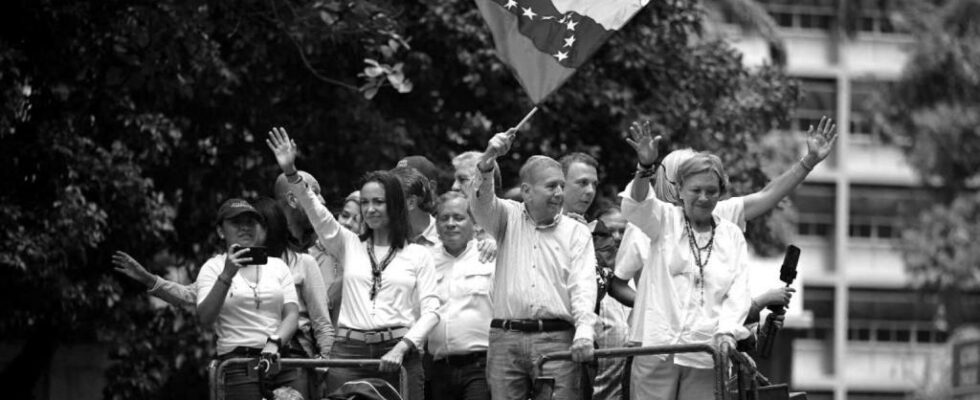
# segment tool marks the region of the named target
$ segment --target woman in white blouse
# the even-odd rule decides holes
[[[380,371],[363,368],[332,368],[328,375],[328,388],[333,389],[348,381],[370,377],[381,377],[397,386],[399,366],[408,370],[409,400],[421,400],[423,393],[422,365],[418,350],[426,337],[439,320],[437,311],[442,302],[437,294],[435,273],[431,255],[426,248],[408,242],[410,232],[406,202],[399,181],[387,171],[368,172],[360,191],[360,204],[365,232],[359,236],[339,224],[297,173],[295,166],[296,147],[283,128],[274,128],[267,143],[276,156],[277,162],[293,185],[291,189],[313,224],[322,245],[343,263],[343,291],[336,338],[330,356],[336,358],[381,358]]]
[[[748,284],[746,243],[740,228],[731,222],[712,214],[728,183],[720,159],[714,155],[700,153],[683,162],[678,168],[677,182],[680,206],[657,200],[650,189],[649,180],[656,170],[658,136],[654,139],[649,128],[632,129],[632,138],[627,140],[638,153],[638,170],[633,180],[623,193],[622,210],[628,221],[635,225],[651,239],[650,260],[643,268],[634,311],[634,323],[639,324],[639,338],[644,346],[684,344],[711,344],[719,348],[725,343],[734,350],[735,340],[747,337],[748,333],[743,324],[751,303]],[[635,357],[631,373],[631,396],[638,399],[703,399],[712,397],[714,388],[713,360],[708,354],[687,354]],[[623,271],[617,270],[617,278],[629,280],[633,276],[619,276]]]
[[[296,331],[299,311],[296,291],[289,267],[280,258],[270,257],[262,264],[250,254],[249,247],[263,245],[266,232],[264,218],[250,203],[240,199],[232,199],[225,202],[218,211],[217,233],[229,251],[211,258],[202,266],[197,279],[197,311],[200,322],[206,326],[214,325],[217,338],[217,352],[220,359],[235,357],[278,357],[280,350]],[[296,370],[285,370],[272,376],[258,375],[249,372],[246,365],[240,364],[226,370],[226,399],[258,399],[271,396],[271,389],[292,383],[297,377]]]

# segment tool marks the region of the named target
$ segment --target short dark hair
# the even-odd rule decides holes
[[[399,249],[403,248],[408,242],[410,233],[408,213],[405,198],[400,181],[391,173],[387,171],[379,170],[366,173],[361,180],[361,188],[368,183],[374,182],[380,184],[385,191],[385,195],[386,209],[389,221],[389,237],[392,248]],[[362,242],[373,236],[373,230],[366,225],[364,232],[361,236]]]
[[[420,200],[418,206],[421,210],[431,214],[433,211],[433,195],[428,178],[415,168],[409,167],[396,167],[390,171],[399,181],[406,196],[411,195],[417,196]]]
[[[562,157],[559,161],[563,173],[567,176],[569,170],[572,164],[577,163],[581,163],[592,167],[598,171],[599,165],[596,159],[590,155],[580,152],[573,152]]]
[[[450,201],[460,199],[466,201],[467,197],[464,193],[452,191],[450,191],[441,195],[436,203],[434,212],[437,216],[444,204]],[[470,210],[468,203],[467,204],[467,214],[471,220],[471,221],[475,222],[475,219]]]

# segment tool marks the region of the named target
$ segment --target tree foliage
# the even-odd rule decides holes
[[[980,74],[980,27],[975,23],[980,16],[980,0],[951,0],[932,5],[928,2],[915,2],[907,16],[916,41],[911,48],[910,58],[900,79],[887,94],[889,101],[880,119],[887,131],[904,150],[912,166],[920,173],[924,184],[932,188],[938,205],[922,211],[903,232],[902,248],[908,271],[917,287],[942,293],[948,321],[951,328],[958,327],[969,315],[959,298],[962,292],[980,290],[980,254],[973,243],[980,228],[978,210],[980,199],[975,192],[980,181],[980,160],[975,156],[980,149]]]
[[[0,335],[31,340],[36,332],[56,327],[55,343],[98,340],[113,345],[112,355],[120,364],[110,370],[106,398],[186,398],[178,388],[200,388],[205,364],[213,350],[207,330],[194,324],[188,310],[152,308],[141,289],[110,272],[108,257],[117,248],[129,252],[160,274],[171,266],[192,270],[211,254],[214,212],[221,200],[233,196],[269,195],[276,170],[261,139],[271,126],[285,126],[302,148],[301,166],[319,178],[327,199],[342,199],[363,171],[389,167],[406,154],[423,154],[444,165],[458,152],[482,148],[492,134],[516,123],[532,106],[507,68],[495,58],[491,38],[471,1],[318,1],[154,2],[15,0],[4,3],[0,19],[0,90],[5,94],[0,122],[0,175],[6,189],[0,195],[0,299],[12,312],[0,315]],[[515,176],[520,161],[532,154],[560,155],[578,149],[600,158],[606,194],[623,185],[635,166],[621,135],[631,120],[652,117],[668,127],[673,147],[691,146],[720,154],[728,167],[736,194],[760,189],[768,179],[760,168],[759,137],[785,121],[796,100],[797,87],[776,69],[745,70],[737,53],[723,42],[701,38],[701,11],[693,0],[654,1],[542,106],[503,167],[506,176]],[[751,223],[749,239],[763,253],[779,246],[769,220]],[[6,370],[4,380],[17,377]]]

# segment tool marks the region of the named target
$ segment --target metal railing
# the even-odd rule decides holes
[[[299,368],[310,370],[317,368],[347,368],[380,367],[381,359],[315,359],[293,358],[284,358],[279,360],[281,368]],[[257,357],[236,357],[223,360],[212,360],[208,367],[210,393],[208,397],[212,400],[225,400],[225,371],[229,366],[237,364],[247,364],[254,361]],[[399,394],[404,398],[408,399],[409,385],[407,371],[403,366],[400,370],[399,383]]]

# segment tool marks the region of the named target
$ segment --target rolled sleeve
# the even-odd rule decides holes
[[[472,196],[469,196],[469,203],[471,211],[477,223],[482,228],[499,242],[501,240],[500,236],[506,227],[504,207],[501,200],[497,198],[494,192],[494,182],[493,171],[488,172],[480,172],[479,179],[480,181]]]
[[[293,277],[287,266],[285,269],[285,273],[281,274],[279,278],[280,285],[280,289],[283,294],[283,304],[293,303],[299,305],[298,298]]]
[[[586,228],[582,226],[580,231],[582,238],[575,247],[574,256],[572,261],[569,288],[572,315],[575,322],[576,331],[574,336],[575,340],[585,338],[594,341],[596,326],[598,322],[598,317],[594,312],[597,296],[596,267],[596,260],[594,246]]]
[[[623,200],[621,206],[622,212],[627,221],[638,227],[642,233],[646,234],[651,240],[656,240],[660,235],[663,230],[662,224],[666,221],[666,214],[669,210],[671,206],[655,198],[652,189],[648,194],[647,198],[641,202],[635,201],[629,194],[632,192],[633,181],[620,194]]]
[[[196,280],[197,290],[196,302],[198,306],[205,300],[212,289],[216,281],[219,274],[219,269],[217,268],[215,260],[220,260],[220,264],[224,262],[224,257],[215,257],[204,264],[201,269]]]

